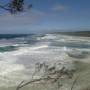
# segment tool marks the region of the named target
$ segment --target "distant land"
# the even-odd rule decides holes
[[[53,33],[59,34],[70,35],[77,36],[81,36],[90,37],[90,31],[73,31],[71,32],[55,32]]]

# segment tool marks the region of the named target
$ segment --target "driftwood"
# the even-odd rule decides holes
[[[73,82],[71,88],[71,90],[73,90],[74,87],[77,81],[80,76],[81,75],[78,75]]]
[[[73,76],[72,71],[67,70],[65,67],[61,67],[63,68],[60,70],[55,70],[55,66],[54,68],[50,69],[52,68],[48,68],[47,70],[48,74],[47,75],[45,74],[46,75],[38,79],[33,79],[30,81],[26,82],[22,81],[17,87],[16,90],[19,90],[24,87],[30,84],[39,83],[43,81],[43,82],[48,83],[46,82],[50,81],[50,83],[53,83],[51,84],[56,83],[58,87],[58,89],[62,86],[64,86],[59,83],[60,79],[63,79],[63,76],[68,78],[70,79],[72,79],[68,77],[72,77]],[[71,89],[72,90],[74,85],[75,85],[75,84],[77,80],[76,78],[75,81],[74,81],[72,86]],[[53,74],[52,72],[53,70]],[[45,65],[44,64],[44,66],[45,66]],[[39,70],[40,70],[40,69],[39,68]],[[46,73],[46,72],[45,71],[45,73]]]
[[[24,87],[25,86],[29,85],[30,84],[42,81],[54,80],[56,78],[52,78],[48,77],[50,78],[45,78],[35,79],[25,83],[23,81],[17,86],[16,90],[18,90]],[[23,83],[22,84],[22,82],[23,82]]]

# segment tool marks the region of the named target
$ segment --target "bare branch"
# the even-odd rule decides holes
[[[16,90],[18,90],[18,89],[24,82],[24,80],[18,85]]]
[[[1,5],[0,4],[0,8],[2,8],[2,9],[10,11],[12,9],[9,9]]]
[[[78,75],[73,82],[71,88],[71,90],[73,90],[74,87],[77,81],[80,76],[81,75]]]
[[[30,81],[23,84],[20,84],[23,82],[20,83],[16,89],[17,90],[18,90],[24,87],[24,86],[28,86],[26,85],[34,83],[44,80],[56,79],[54,78],[41,78],[39,79],[35,79]]]
[[[0,9],[1,8],[8,11],[12,14],[17,14],[15,13],[20,12],[24,11],[25,6],[24,8],[24,1],[26,0],[11,0],[10,2],[4,5],[0,5]],[[28,9],[31,9],[32,8],[32,4],[31,3],[28,7]]]
[[[61,84],[59,84],[59,80],[61,79],[63,75],[68,76],[70,75],[68,74],[72,72],[69,71],[64,69],[66,68],[64,67],[62,67],[62,69],[57,71],[57,69],[56,71],[54,67],[54,70],[55,72],[51,74],[52,73],[48,70],[46,71],[50,73],[48,75],[44,75],[46,76],[38,79],[32,79],[32,80],[25,83],[21,82],[16,89],[17,90],[18,90],[24,87],[25,86],[29,85],[30,84],[39,82],[39,84],[42,80],[43,81],[47,83],[49,80],[51,84],[52,83],[57,83],[58,84],[58,88],[62,87],[61,86]],[[72,86],[73,89],[73,86],[75,82],[75,80]],[[71,88],[71,90],[72,90],[72,89]]]

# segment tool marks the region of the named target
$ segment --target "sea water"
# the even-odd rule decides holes
[[[4,39],[0,39],[0,90],[15,90],[19,83],[24,80],[26,82],[32,79],[32,76],[35,71],[35,64],[39,62],[42,63],[44,62],[47,63],[52,66],[52,65],[56,63],[56,64],[60,63],[61,65],[59,66],[63,67],[63,66],[69,69],[76,68],[77,68],[77,72],[81,72],[79,73],[84,75],[80,77],[82,77],[78,82],[83,86],[87,81],[89,84],[90,79],[89,78],[89,72],[90,66],[89,68],[90,58],[90,37],[85,37],[77,36],[79,37],[73,36],[64,35],[58,34],[45,34],[41,35],[41,34],[39,35],[31,35],[20,37],[13,37],[15,38],[10,37],[9,39],[5,38]],[[51,89],[55,90],[55,87],[51,88],[52,86],[53,85],[49,86],[47,84],[47,88],[46,88],[41,85],[37,86],[33,85],[34,86],[30,85],[32,86],[28,86],[24,89],[23,87],[22,90],[51,90]],[[70,86],[69,86],[67,81],[66,80],[65,85],[62,89],[63,90],[70,90]],[[83,63],[86,65],[78,63],[74,64],[75,61],[79,61]],[[39,78],[40,78],[42,74],[38,74],[40,75],[35,75]],[[79,84],[77,90],[81,88]],[[85,83],[81,83],[82,81],[85,82]],[[70,80],[70,84],[71,86],[71,82]],[[81,71],[78,70],[80,69]],[[76,74],[77,76],[77,73]]]

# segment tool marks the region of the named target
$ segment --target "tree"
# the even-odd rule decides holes
[[[5,5],[0,5],[0,9],[1,8],[8,11],[12,14],[16,14],[18,12],[23,12],[25,7],[24,6],[25,3],[23,2],[26,0],[11,0],[10,2]],[[28,7],[30,10],[32,8],[32,4],[31,3]]]

